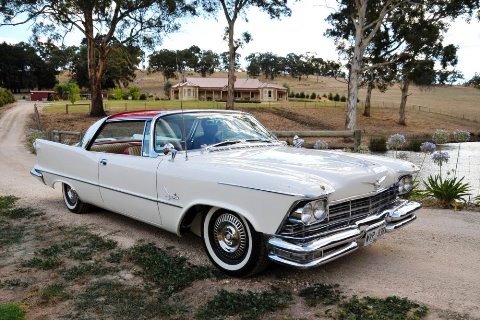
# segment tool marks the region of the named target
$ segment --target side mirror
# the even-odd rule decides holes
[[[173,145],[174,144],[168,143],[166,144],[165,144],[162,150],[165,156],[166,155],[171,154],[171,159],[168,161],[174,161],[177,151]]]

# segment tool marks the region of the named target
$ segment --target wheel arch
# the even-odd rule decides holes
[[[252,213],[238,206],[230,204],[213,201],[198,201],[187,206],[183,213],[177,228],[177,234],[182,235],[188,228],[189,223],[191,225],[195,224],[197,219],[208,212],[213,207],[234,212],[239,215],[246,219],[257,232],[263,232],[257,221]]]

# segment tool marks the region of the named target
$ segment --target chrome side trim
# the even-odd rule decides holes
[[[223,185],[236,187],[253,190],[271,193],[284,195],[298,197],[306,198],[308,197],[307,195],[292,193],[285,192],[267,189],[258,188],[240,185],[236,184],[228,183],[218,182],[218,184]]]
[[[41,182],[44,184],[46,184],[44,180],[44,178],[42,172],[34,167],[33,167],[30,172],[31,175],[36,178]]]
[[[52,172],[44,170],[43,172],[58,176],[64,178],[69,179],[80,182],[95,186],[101,188],[117,192],[128,195],[146,200],[163,204],[183,209],[183,206],[166,201],[140,195],[119,189],[105,186],[85,180],[71,177]]]

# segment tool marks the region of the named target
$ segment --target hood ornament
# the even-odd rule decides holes
[[[379,178],[378,178],[373,182],[364,182],[364,183],[373,185],[375,191],[378,191],[381,187],[382,183],[385,181],[386,177],[387,176],[383,176]]]

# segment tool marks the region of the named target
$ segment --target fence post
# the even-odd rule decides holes
[[[41,130],[40,116],[39,115],[38,109],[36,104],[34,104],[35,120],[37,127],[38,130]]]
[[[125,111],[127,111],[127,103],[125,101]]]
[[[361,144],[361,130],[354,130],[353,134],[354,140],[354,150],[358,150]]]
[[[66,114],[69,114],[68,105],[67,103],[66,106]]]

